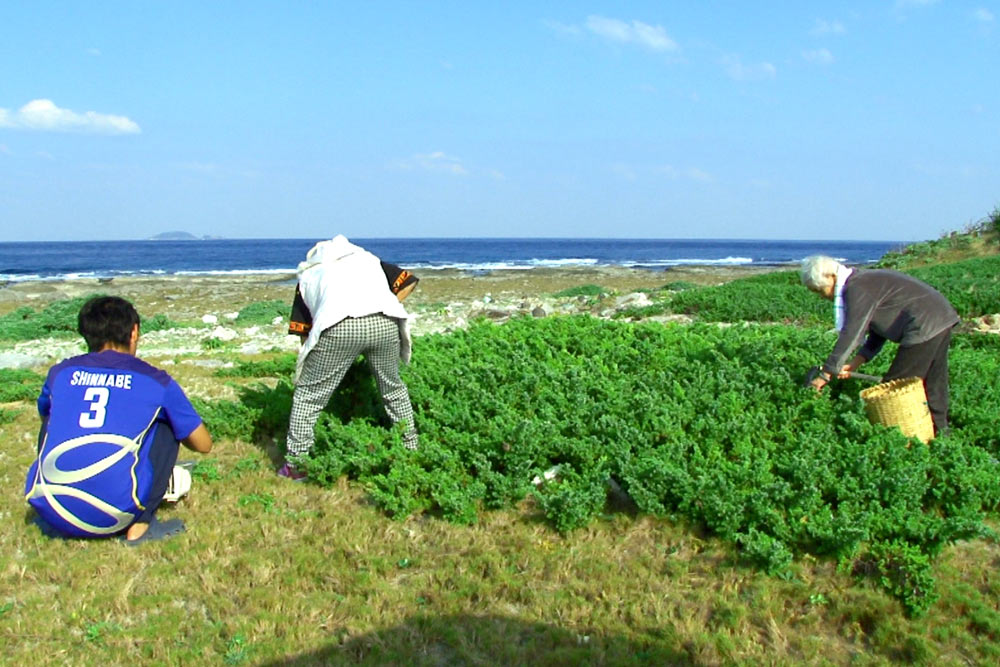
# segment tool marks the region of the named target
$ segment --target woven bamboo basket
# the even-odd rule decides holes
[[[866,414],[872,423],[890,426],[898,426],[904,435],[915,437],[926,443],[934,438],[934,429],[922,380],[915,377],[888,381],[861,391],[860,395],[864,402]]]

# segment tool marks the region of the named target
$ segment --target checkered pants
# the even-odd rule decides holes
[[[293,457],[308,453],[314,443],[314,428],[320,414],[357,357],[364,354],[376,379],[386,413],[394,424],[401,421],[408,425],[403,440],[407,448],[416,449],[418,441],[408,389],[399,376],[399,357],[400,339],[397,321],[383,314],[374,314],[358,318],[348,318],[325,330],[306,359],[294,392],[287,442],[288,457]]]

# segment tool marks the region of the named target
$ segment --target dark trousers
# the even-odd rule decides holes
[[[153,471],[153,478],[148,498],[145,504],[145,509],[137,518],[135,523],[150,523],[166,492],[179,452],[179,443],[172,429],[167,423],[159,422],[150,445],[149,457]]]
[[[913,377],[923,378],[928,405],[933,421],[936,435],[945,432],[948,427],[949,385],[948,352],[952,331],[951,327],[940,334],[922,343],[910,346],[900,346],[896,355],[882,381]]]

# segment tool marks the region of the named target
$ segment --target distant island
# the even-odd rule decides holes
[[[209,235],[197,236],[187,232],[181,231],[170,231],[168,232],[163,232],[150,237],[148,240],[206,240],[221,239],[222,237]]]

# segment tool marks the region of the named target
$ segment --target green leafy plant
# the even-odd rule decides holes
[[[316,484],[333,484],[342,475],[359,481],[388,515],[399,518],[423,512],[461,523],[475,522],[481,512],[529,500],[558,532],[573,532],[607,511],[609,480],[614,480],[640,513],[684,519],[730,542],[746,562],[781,576],[798,556],[809,553],[847,562],[858,559],[865,545],[904,542],[931,561],[947,543],[983,534],[985,514],[1000,505],[1000,467],[994,417],[1000,394],[989,379],[1000,371],[995,339],[958,335],[950,358],[955,372],[953,431],[930,447],[909,441],[898,430],[873,425],[864,417],[856,381],[839,382],[821,396],[801,388],[801,374],[829,351],[836,337],[824,327],[626,324],[584,317],[520,318],[499,327],[485,322],[452,334],[423,337],[419,361],[403,369],[422,438],[415,453],[402,448],[400,427],[389,428],[374,381],[362,358],[353,366],[316,425],[316,445],[302,465]],[[273,387],[244,387],[240,402],[214,402],[205,420],[245,440],[277,436],[286,428],[293,387],[285,376]],[[917,611],[931,589],[904,603]],[[883,584],[897,596],[904,590],[887,580]]]
[[[553,295],[556,297],[565,298],[569,298],[581,296],[593,297],[603,295],[609,291],[605,288],[595,284],[585,284],[561,290]]]
[[[287,320],[291,310],[291,303],[280,300],[272,300],[268,301],[256,302],[247,306],[240,310],[235,320],[236,324],[242,326],[250,326],[255,325],[270,324],[274,319],[279,317]]]
[[[0,369],[0,403],[7,403],[17,401],[33,401],[38,397],[44,380],[42,376],[29,370],[21,369]]]

